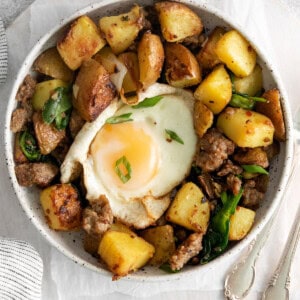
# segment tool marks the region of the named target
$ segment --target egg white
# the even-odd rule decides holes
[[[94,122],[85,124],[76,137],[61,167],[61,182],[69,182],[79,165],[83,165],[84,182],[87,192],[86,197],[90,202],[104,194],[109,200],[114,216],[123,222],[136,228],[144,228],[154,223],[163,214],[170,204],[169,192],[184,179],[190,170],[196,147],[197,140],[193,125],[193,98],[189,93],[182,92],[163,96],[163,99],[153,107],[136,109],[124,105],[115,99]],[[101,170],[97,162],[90,152],[90,146],[94,138],[109,117],[126,113],[132,113],[131,118],[142,127],[158,146],[160,159],[159,172],[147,183],[134,189],[122,189],[122,187],[112,186],[107,177],[105,170]],[[166,138],[165,129],[173,130],[183,140],[184,144]],[[160,85],[158,91],[163,94],[163,85]],[[154,96],[152,87],[150,97]],[[166,86],[167,93],[171,90]],[[143,97],[147,97],[147,93],[144,93]]]

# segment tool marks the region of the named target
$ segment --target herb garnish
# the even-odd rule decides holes
[[[251,173],[256,173],[268,175],[269,173],[265,169],[258,165],[241,165],[241,166],[246,172]]]
[[[136,105],[135,105],[131,107],[135,109],[142,108],[152,107],[154,106],[164,97],[162,96],[154,96],[156,97],[146,98],[141,102]]]
[[[130,181],[131,175],[131,167],[129,162],[125,156],[123,156],[117,160],[115,164],[115,170],[118,176],[123,183],[126,183],[129,179]],[[124,171],[125,168],[125,173]]]
[[[70,89],[65,87],[59,87],[54,90],[55,92],[45,104],[42,111],[42,118],[45,123],[50,124],[54,122],[57,129],[61,130],[66,128],[69,122],[71,111],[72,106],[71,99]]]
[[[261,97],[254,97],[250,96],[247,94],[238,93],[234,93],[233,92],[232,97],[229,103],[231,106],[240,108],[249,109],[253,109],[255,105],[256,102],[267,102],[267,100]]]
[[[132,121],[134,120],[130,118],[132,114],[133,113],[125,113],[127,114],[123,114],[118,116],[114,116],[107,119],[106,119],[105,123],[110,124],[116,124]]]
[[[184,144],[184,142],[177,134],[177,133],[171,130],[167,129],[165,129],[166,135],[167,135],[167,139],[175,140],[177,142],[181,144]]]

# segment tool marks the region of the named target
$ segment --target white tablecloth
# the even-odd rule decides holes
[[[212,269],[204,278],[191,277],[180,281],[160,283],[138,283],[122,280],[114,282],[107,278],[78,266],[64,256],[46,242],[26,217],[18,203],[9,180],[5,163],[3,132],[1,129],[0,144],[0,179],[0,236],[5,236],[25,240],[34,246],[40,254],[44,263],[43,292],[43,299],[101,299],[138,299],[142,298],[151,299],[223,299],[223,284],[226,273],[237,257],[225,262],[216,269]],[[300,71],[300,22],[295,18],[299,11],[288,8],[285,3],[277,0],[226,0],[202,1],[223,11],[246,28],[255,39],[256,44],[263,46],[264,50],[275,64],[278,69],[288,93],[293,113],[299,105],[300,93],[299,85]],[[26,54],[30,50],[37,40],[61,19],[71,14],[77,9],[99,1],[83,0],[36,0],[7,30],[7,35],[9,47],[9,73],[6,85],[1,86],[0,97],[1,128],[3,128],[6,103],[13,80]],[[247,299],[258,299],[276,266],[285,244],[298,204],[300,170],[298,170],[295,182],[290,187],[286,194],[286,198],[269,240],[262,253],[257,265],[258,276],[251,292]],[[300,299],[300,251],[297,251],[291,274],[291,300]],[[289,1],[297,6],[297,1]]]

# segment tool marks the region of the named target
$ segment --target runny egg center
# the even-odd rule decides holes
[[[90,153],[93,157],[94,167],[97,173],[108,186],[108,188],[116,187],[124,190],[135,190],[148,183],[153,179],[158,172],[160,161],[159,148],[150,134],[146,132],[142,122],[127,122],[116,124],[105,124],[97,134],[91,144]]]

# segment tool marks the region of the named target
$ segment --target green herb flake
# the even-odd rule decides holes
[[[106,119],[105,123],[110,124],[116,124],[132,121],[134,120],[130,118],[132,114],[133,113],[125,113],[127,114],[123,114],[118,116],[114,116],[107,119]]]
[[[163,264],[158,268],[168,273],[177,273],[181,271],[179,270],[172,270],[169,264],[167,263],[165,263]]]
[[[146,108],[155,106],[163,97],[164,96],[154,96],[156,97],[146,98],[141,102],[134,106],[132,106],[132,108],[137,109],[142,108]]]
[[[177,133],[171,130],[167,129],[165,129],[166,134],[167,136],[167,140],[175,140],[177,142],[181,144],[184,144],[184,142],[177,134]]]
[[[131,166],[126,157],[124,156],[123,156],[117,160],[115,164],[115,171],[120,179],[124,184],[130,180],[131,176]]]
[[[70,89],[65,87],[59,87],[54,90],[55,92],[45,104],[42,111],[42,117],[44,122],[51,125],[54,121],[57,129],[62,130],[66,128],[69,122],[70,117],[72,108]]]
[[[265,169],[258,165],[241,165],[244,170],[249,173],[255,173],[268,175],[269,173]]]
[[[33,135],[32,135],[27,131],[25,131],[21,133],[19,141],[20,147],[23,153],[29,161],[36,161],[40,160],[41,156],[42,156],[40,152],[38,147],[37,142]]]

